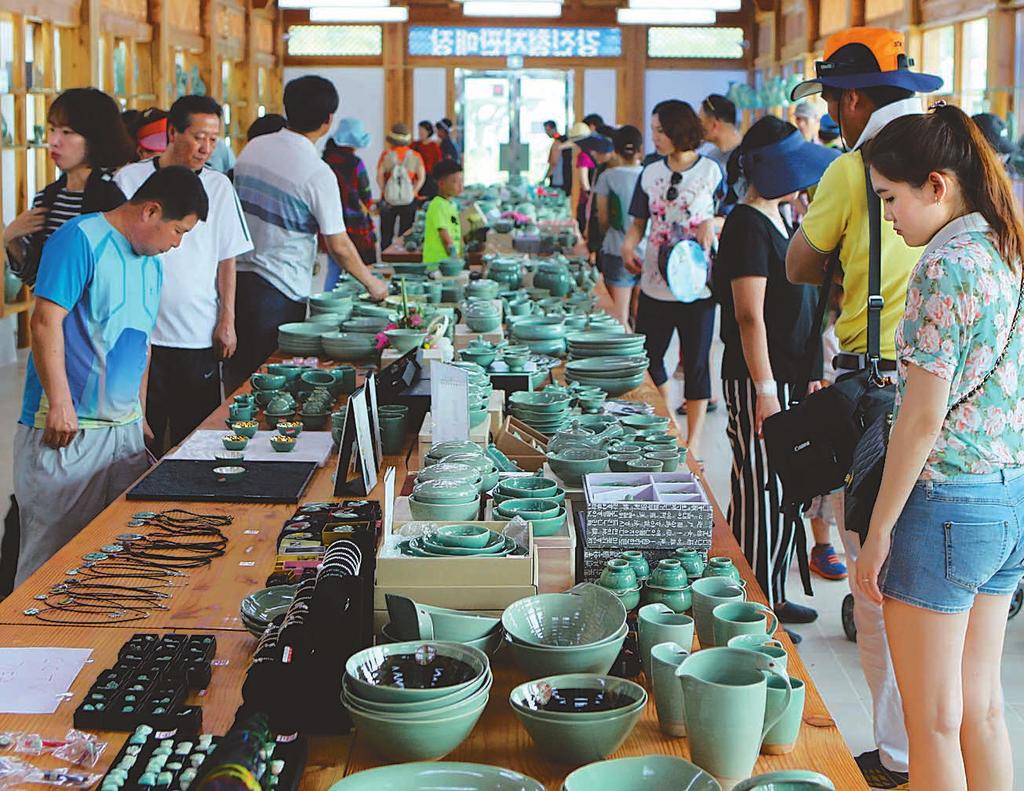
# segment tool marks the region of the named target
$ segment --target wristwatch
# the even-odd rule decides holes
[[[755,391],[758,396],[773,397],[778,397],[778,388],[775,380],[767,380],[765,381],[755,382]]]

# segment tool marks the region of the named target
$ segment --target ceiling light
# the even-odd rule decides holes
[[[294,9],[305,10],[317,8],[375,8],[386,7],[390,6],[390,0],[278,0],[278,7],[282,9]]]
[[[663,11],[688,10],[712,10],[718,12],[733,12],[741,10],[741,0],[629,0],[628,7],[632,9],[659,9]]]
[[[642,8],[621,8],[617,10],[617,23],[622,24],[667,25],[707,25],[714,24],[716,20],[716,12],[706,8],[702,10],[650,9]]]
[[[508,2],[504,0],[465,0],[462,5],[464,15],[472,17],[542,17],[555,18],[561,15],[562,8],[561,3],[554,0],[539,0]]]
[[[364,22],[406,22],[408,18],[408,8],[403,6],[393,7],[341,7],[333,5],[329,7],[315,7],[310,9],[309,18],[311,22],[357,23]]]

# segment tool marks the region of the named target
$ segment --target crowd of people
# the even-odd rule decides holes
[[[815,77],[794,88],[792,122],[766,114],[742,132],[736,108],[725,95],[711,94],[696,107],[672,98],[654,105],[648,145],[639,125],[610,126],[593,113],[563,133],[549,120],[548,187],[564,190],[622,324],[645,336],[652,380],[671,399],[666,353],[677,335],[687,443],[699,463],[714,374],[720,376],[733,459],[728,521],[770,603],[784,625],[810,623],[818,613],[787,598],[786,581],[809,518],[815,539],[808,564],[823,579],[850,579],[861,662],[873,697],[875,749],[856,759],[871,787],[944,789],[1011,789],[1010,745],[1001,709],[1000,660],[1008,602],[1024,574],[1024,395],[1019,375],[1024,358],[1020,321],[1024,227],[1004,165],[1014,150],[999,119],[939,104],[924,113],[921,96],[939,90],[942,79],[911,70],[899,32],[852,27],[830,38]],[[370,171],[358,154],[371,140],[357,117],[336,118],[340,98],[329,80],[305,75],[285,85],[282,115],[266,115],[253,123],[237,161],[225,143],[221,107],[209,96],[180,96],[169,109],[121,114],[114,100],[97,89],[71,89],[54,99],[47,119],[49,155],[62,174],[3,230],[8,264],[35,291],[31,354],[15,441],[14,474],[21,540],[5,535],[4,560],[17,556],[16,582],[22,582],[126,488],[153,460],[184,437],[276,349],[279,324],[304,320],[318,249],[328,253],[327,288],[346,272],[380,300],[387,291],[369,268],[426,207],[424,262],[462,254],[460,215],[452,199],[462,191],[461,157],[451,119],[390,127],[374,176],[380,199],[374,202]],[[845,528],[843,491],[821,492],[803,513],[791,507],[764,445],[763,425],[819,389],[863,380],[892,414],[887,456],[865,539]],[[724,351],[720,372],[712,371],[710,352],[717,314]],[[844,544],[845,566],[830,542],[833,526]]]

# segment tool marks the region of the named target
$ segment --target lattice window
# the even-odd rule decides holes
[[[288,28],[287,49],[289,56],[378,56],[382,54],[382,25],[295,25]]]
[[[743,57],[744,45],[743,29],[739,28],[711,27],[651,27],[648,31],[648,56],[654,58],[727,58],[738,59]]]

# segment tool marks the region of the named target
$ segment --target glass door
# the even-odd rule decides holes
[[[571,72],[534,70],[498,71],[473,71],[456,69],[457,117],[463,140],[463,163],[466,183],[494,184],[508,182],[510,175],[522,176],[531,183],[539,183],[547,173],[547,158],[551,143],[543,127],[544,121],[553,120],[561,132],[567,129],[571,118],[572,92]]]

